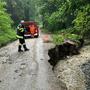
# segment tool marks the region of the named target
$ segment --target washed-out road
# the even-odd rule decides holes
[[[18,47],[18,40],[12,43],[11,43],[4,47],[0,49],[0,90],[64,90],[60,84],[60,83],[55,76],[54,71],[53,73],[52,68],[48,62],[49,57],[48,56],[48,50],[51,46],[51,44],[49,43],[43,43],[42,34],[39,38],[27,39],[26,38],[26,42],[27,46],[30,50],[26,52],[23,52],[19,53],[17,49]]]

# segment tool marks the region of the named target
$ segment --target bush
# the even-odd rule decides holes
[[[5,8],[4,8],[6,4],[5,2],[1,2],[0,0],[0,46],[2,46],[11,41],[12,39],[13,41],[16,37],[15,33],[11,26],[13,23],[13,21],[11,19],[9,14],[7,13]]]
[[[81,37],[81,36],[76,34],[66,33],[62,32],[64,33],[59,34],[55,34],[51,37],[53,37],[53,42],[58,45],[63,43],[64,41],[64,40],[68,39],[73,40],[77,42],[78,42],[78,41]]]
[[[74,24],[74,28],[75,28],[77,33],[82,35],[83,37],[87,37],[87,35],[90,31],[90,4],[86,4],[88,5],[81,7],[81,10],[78,10],[76,18],[73,22]],[[89,36],[89,35],[88,34],[88,36]]]

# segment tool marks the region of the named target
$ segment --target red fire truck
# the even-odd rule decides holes
[[[25,32],[24,36],[27,37],[36,37],[36,39],[39,35],[39,29],[36,23],[37,22],[31,21],[26,21],[21,24],[23,24],[25,28]]]

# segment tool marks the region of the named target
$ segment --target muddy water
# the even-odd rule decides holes
[[[1,50],[0,48],[0,90],[66,90],[65,86],[63,86],[63,84],[59,81],[57,79],[54,74],[52,70],[52,68],[48,62],[49,57],[48,57],[47,53],[50,46],[50,44],[43,43],[42,38],[40,37],[37,39],[27,39],[26,41],[27,45],[30,50],[26,52],[18,53],[17,51],[18,41],[16,41],[10,44],[5,47],[4,46]]]

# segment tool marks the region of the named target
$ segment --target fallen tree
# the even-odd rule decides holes
[[[48,56],[49,54],[50,59],[48,60],[50,64],[54,67],[56,65],[58,61],[62,59],[67,58],[67,56],[70,56],[80,54],[79,49],[80,51],[80,49],[83,45],[84,44],[84,40],[82,39],[80,39],[77,41],[66,39],[68,40],[64,40],[64,43],[59,45],[57,45],[53,48],[48,51]]]

